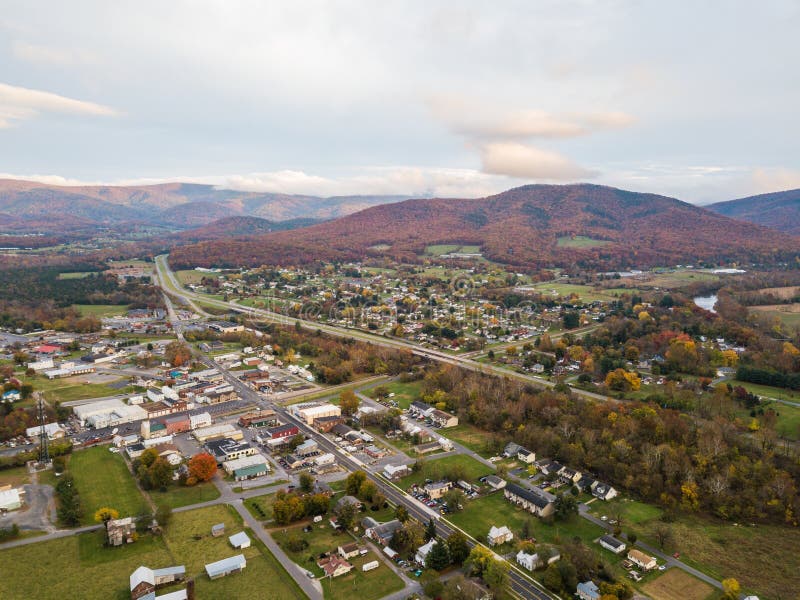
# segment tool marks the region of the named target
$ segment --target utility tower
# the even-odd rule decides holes
[[[46,425],[45,407],[42,393],[38,393],[37,403],[38,411],[38,416],[40,428],[39,435],[40,440],[39,455],[39,462],[44,465],[50,463],[50,460],[48,444],[48,437],[45,425]]]

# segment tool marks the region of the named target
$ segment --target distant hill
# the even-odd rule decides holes
[[[0,180],[0,213],[10,215],[8,221],[0,222],[0,232],[63,232],[102,227],[117,227],[123,224],[132,223],[166,226],[175,229],[184,229],[201,226],[229,216],[254,216],[276,222],[302,218],[322,220],[340,217],[379,204],[404,200],[405,196],[368,196],[324,197],[224,190],[208,185],[173,183],[143,186],[56,186],[18,180]]]
[[[231,266],[279,263],[308,263],[317,260],[355,260],[386,255],[403,260],[416,261],[429,245],[439,244],[477,245],[489,260],[524,268],[580,266],[586,268],[634,267],[705,261],[712,263],[752,260],[771,260],[800,253],[800,239],[725,217],[684,202],[663,196],[631,192],[603,186],[580,184],[574,185],[529,185],[481,199],[422,199],[372,207],[339,219],[297,230],[206,242],[174,249],[170,259],[177,265]]]
[[[282,221],[271,221],[257,217],[243,216],[232,216],[223,218],[201,227],[180,232],[173,238],[182,242],[190,242],[206,240],[213,240],[241,236],[246,236],[295,229],[310,226],[320,222],[318,219],[305,218]]]
[[[769,227],[795,235],[800,235],[800,189],[765,194],[711,204],[705,208],[722,215]]]

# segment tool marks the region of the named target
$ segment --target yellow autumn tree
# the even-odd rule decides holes
[[[119,513],[116,509],[108,507],[101,507],[95,512],[94,516],[94,520],[99,523],[99,522],[106,523],[111,520],[119,519]]]

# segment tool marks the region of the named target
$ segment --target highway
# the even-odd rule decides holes
[[[454,365],[471,371],[499,375],[519,380],[541,389],[554,388],[555,383],[539,377],[520,373],[506,367],[481,363],[464,356],[454,355],[432,349],[423,348],[413,343],[398,339],[385,337],[358,330],[329,325],[297,318],[292,318],[271,311],[242,306],[236,303],[217,300],[184,289],[175,277],[167,262],[167,255],[160,255],[155,258],[159,282],[164,291],[187,304],[202,302],[212,306],[284,324],[292,324],[299,322],[305,327],[321,331],[339,337],[352,338],[382,346],[407,350],[417,355],[435,361]],[[573,394],[591,400],[619,403],[619,400],[597,393],[571,388]]]

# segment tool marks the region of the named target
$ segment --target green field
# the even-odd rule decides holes
[[[89,276],[97,272],[63,272],[58,274],[58,279],[62,280],[75,279],[81,279]]]
[[[31,383],[36,391],[43,392],[47,401],[61,401],[61,402],[94,398],[130,393],[134,390],[132,386],[125,386],[121,388],[110,387],[108,383],[86,383],[87,375],[51,380],[40,374],[24,380]],[[123,378],[108,382],[111,383],[121,382]]]
[[[215,500],[221,495],[219,491],[213,482],[204,482],[190,487],[177,485],[169,487],[166,492],[155,490],[149,492],[150,497],[157,506],[162,505],[166,505],[175,508],[192,505]]]
[[[423,465],[421,470],[405,477],[400,480],[400,487],[407,488],[414,484],[423,484],[426,478],[434,480],[441,478],[446,470],[450,467],[455,467],[463,471],[460,477],[468,481],[474,481],[485,475],[493,473],[493,470],[469,456],[463,455],[453,455],[442,458],[428,460],[422,459]]]
[[[0,470],[0,486],[9,485],[13,487],[17,487],[30,482],[30,477],[26,466],[22,466],[18,467]]]
[[[332,579],[321,580],[326,600],[351,600],[355,598],[362,600],[376,600],[403,588],[403,582],[394,572],[390,570],[374,552],[370,552],[366,555],[348,560],[355,568],[348,574]],[[313,572],[318,579],[324,574],[316,564],[315,558],[322,553],[337,549],[339,545],[352,542],[354,538],[349,535],[332,529],[324,522],[313,525],[313,532],[304,533],[301,525],[287,529],[272,531],[271,535],[292,560],[300,566]],[[300,537],[307,541],[309,545],[306,549],[299,552],[292,552],[287,547],[287,541],[295,537]],[[378,558],[380,567],[365,573],[361,570],[361,566]]]
[[[380,387],[385,387],[395,396],[387,400],[398,402],[398,408],[407,409],[411,402],[419,399],[422,391],[422,381],[416,381],[404,383],[396,381],[384,384]],[[372,387],[366,394],[375,399],[377,397],[376,388]]]
[[[548,282],[544,282],[527,287],[533,289],[544,296],[556,298],[559,297],[568,298],[574,294],[581,300],[585,302],[600,301],[611,301],[616,299],[623,294],[630,294],[637,291],[633,289],[621,288],[611,288],[607,289],[584,285]]]
[[[129,576],[140,564],[155,568],[185,564],[188,577],[195,577],[197,598],[266,598],[273,600],[304,597],[303,593],[277,561],[249,531],[253,546],[243,551],[247,559],[247,567],[243,572],[214,581],[209,580],[204,571],[204,564],[239,553],[231,548],[226,537],[212,538],[209,531],[212,524],[223,522],[229,535],[242,530],[239,516],[223,505],[175,514],[163,538],[142,535],[137,542],[118,548],[104,547],[102,531],[83,534],[1,551],[0,556],[4,565],[26,565],[18,569],[4,569],[0,582],[0,597],[10,600],[34,598],[45,600],[79,597],[83,600],[126,600],[130,598]],[[162,593],[181,589],[179,585],[166,588]]]
[[[93,316],[100,318],[124,315],[128,309],[127,305],[99,305],[74,304],[70,307],[75,309],[83,316]]]
[[[796,558],[800,552],[800,529],[793,527],[726,522],[707,517],[682,513],[675,522],[666,523],[672,533],[675,542],[664,550],[669,553],[679,552],[682,561],[719,580],[729,577],[737,578],[745,591],[757,594],[763,598],[790,598],[800,586],[800,575]],[[623,512],[623,531],[636,533],[640,539],[658,547],[654,534],[656,527],[665,525],[661,520],[662,509],[641,502],[616,499],[606,503],[596,501],[590,505],[593,515],[615,518],[617,507]]]
[[[774,319],[778,319],[785,327],[791,328],[800,327],[800,305],[796,304],[789,304],[786,305],[755,306],[750,308],[751,312]]]
[[[463,510],[448,517],[450,521],[480,541],[484,541],[491,527],[506,525],[518,536],[524,522],[529,522],[537,542],[555,544],[579,536],[587,545],[591,545],[591,541],[602,535],[603,531],[600,527],[576,515],[565,521],[556,521],[552,524],[547,524],[531,514],[507,501],[501,492],[495,492],[490,495],[466,502]]]
[[[272,519],[272,507],[276,498],[276,494],[269,494],[265,495],[252,497],[244,501],[244,506],[253,516],[255,518],[261,521],[268,521]]]
[[[613,242],[602,240],[594,239],[584,236],[564,236],[558,238],[557,243],[558,247],[583,249],[590,248],[602,247],[612,243]]]
[[[487,449],[487,444],[490,434],[481,430],[474,426],[466,423],[461,423],[457,426],[445,429],[440,431],[441,435],[470,449],[488,458],[491,454]]]
[[[69,459],[68,468],[74,477],[76,487],[80,495],[84,512],[82,523],[87,524],[94,524],[94,512],[101,507],[109,507],[117,509],[121,516],[135,516],[150,512],[149,507],[137,486],[122,457],[118,454],[111,453],[105,445],[74,452]]]

